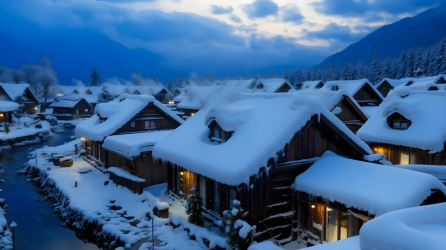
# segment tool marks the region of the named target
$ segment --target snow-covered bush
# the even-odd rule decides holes
[[[186,212],[189,216],[188,221],[193,224],[200,226],[202,226],[204,223],[202,212],[203,212],[203,204],[201,196],[199,194],[198,189],[194,187],[189,191],[194,191],[197,193],[195,194],[190,194],[187,199]]]
[[[98,103],[104,103],[114,100],[114,97],[106,90],[108,89],[103,88],[103,90],[98,96],[97,104]]]
[[[219,227],[220,232],[228,238],[227,242],[229,246],[233,249],[247,250],[253,241],[253,235],[256,229],[256,226],[251,226],[246,222],[243,219],[247,216],[248,212],[244,212],[238,200],[233,200],[234,208],[231,210],[227,210],[223,212],[223,221],[218,221]]]

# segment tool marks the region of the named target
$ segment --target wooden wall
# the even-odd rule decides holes
[[[363,105],[361,101],[370,100],[376,100],[376,103],[379,104],[383,101],[381,99],[370,86],[366,84],[352,97],[357,101],[362,105]],[[369,105],[365,105],[363,106],[367,106]]]
[[[143,188],[151,185],[159,184],[167,182],[167,168],[162,165],[159,161],[154,162],[152,156],[152,152],[145,152],[138,157],[133,160],[134,164],[136,170],[135,175],[146,180],[143,184]]]
[[[382,97],[387,97],[388,93],[394,88],[386,81],[383,83],[377,88],[379,92],[384,96]]]
[[[429,151],[420,149],[388,144],[378,143],[369,143],[370,146],[374,153],[384,154],[391,163],[396,164],[400,164],[401,153],[412,154],[416,154],[418,159],[416,164],[439,165],[446,165],[446,155],[444,150],[439,153],[429,154]]]
[[[284,93],[288,92],[291,88],[288,84],[284,83],[276,92],[277,93]]]

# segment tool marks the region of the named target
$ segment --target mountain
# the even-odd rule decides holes
[[[137,71],[148,77],[155,73],[162,75],[167,75],[168,70],[162,57],[153,53],[149,50],[140,48],[136,49],[130,49],[96,32],[83,29],[70,28],[57,29],[59,28],[42,28],[34,24],[26,23],[26,29],[21,29],[24,33],[0,27],[0,65],[19,68],[24,64],[37,64],[41,56],[46,56],[52,61],[52,65],[56,72],[61,84],[70,84],[73,78],[88,82],[88,77],[94,67],[98,70],[103,81],[109,77],[115,77],[129,79],[132,72]],[[158,77],[164,81],[163,77]]]
[[[352,44],[342,51],[335,54],[324,60],[319,66],[323,67],[330,62],[333,65],[343,65],[347,62],[354,64],[360,61],[366,64],[370,64],[374,53],[377,51],[381,59],[398,57],[402,50],[414,47],[424,47],[436,44],[444,37],[446,37],[446,5],[440,5],[440,6],[427,10],[413,17],[403,19],[397,22],[381,27],[356,43]]]

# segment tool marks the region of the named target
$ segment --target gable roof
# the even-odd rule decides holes
[[[359,80],[347,80],[331,81],[327,81],[322,88],[323,89],[331,89],[336,86],[340,89],[343,89],[347,91],[352,96],[353,96],[366,85],[368,85],[376,94],[382,101],[384,98],[378,90],[372,85],[370,83],[367,79],[361,79]]]
[[[405,81],[406,83],[407,84],[402,84],[396,87],[395,90],[426,90],[431,86],[435,86],[435,85],[441,89],[444,89],[446,86],[446,84],[437,84],[438,81],[444,82],[446,77],[445,75],[437,75],[437,76],[418,78],[410,78],[400,79]],[[410,81],[414,82],[412,83],[408,86],[406,86],[409,81]]]
[[[8,95],[11,99],[13,102],[18,96],[22,96],[26,93],[28,93],[34,101],[38,104],[40,103],[34,93],[30,88],[30,85],[25,83],[19,84],[4,83],[0,83],[0,87],[4,89],[4,90]]]
[[[372,153],[369,147],[352,133],[343,123],[315,99],[286,93],[264,94],[243,93],[231,91],[212,96],[212,100],[220,98],[221,102],[215,106],[206,106],[154,147],[153,156],[176,164],[195,172],[229,185],[238,185],[242,183],[249,183],[250,176],[258,174],[259,169],[266,166],[270,158],[275,159],[278,152],[282,151],[286,144],[290,142],[295,134],[301,130],[314,115],[322,116],[328,119],[334,126],[340,130],[357,145],[367,153]],[[230,138],[224,143],[216,145],[208,138],[209,132],[207,124],[210,119],[215,120],[221,128],[227,131],[235,131]]]
[[[349,159],[332,154],[327,154],[315,162],[308,170],[296,177],[295,182],[293,185],[294,189],[300,191],[327,199],[333,202],[339,202],[349,208],[355,208],[367,212],[371,215],[379,215],[396,210],[417,206],[421,205],[425,199],[429,197],[432,189],[436,189],[440,190],[446,194],[446,187],[436,178],[428,174],[382,165]]]
[[[17,109],[19,106],[19,104],[15,102],[9,101],[0,101],[0,112],[8,112],[17,110]]]
[[[76,106],[79,102],[84,101],[88,106],[93,107],[90,103],[83,98],[74,97],[64,96],[65,97],[60,97],[56,98],[54,102],[48,107],[53,108],[55,107],[60,108],[72,108]]]
[[[291,90],[292,89],[293,89],[286,79],[282,78],[271,78],[269,79],[261,79],[257,80],[257,83],[253,91],[261,93],[261,92],[270,93],[274,93],[278,90],[285,84],[289,86]]]
[[[358,137],[368,142],[384,143],[428,150],[432,153],[443,151],[446,140],[446,108],[446,92],[440,91],[436,91],[432,94],[433,91],[409,91],[398,91],[392,92],[380,106],[374,115],[361,127],[357,133]],[[411,121],[409,128],[405,130],[399,130],[390,128],[387,123],[387,118],[394,113],[399,113]],[[444,94],[445,96],[439,95]]]
[[[302,89],[306,89],[315,88],[320,84],[322,85],[324,84],[322,80],[317,80],[313,81],[306,81],[302,83]]]
[[[409,81],[413,81],[417,79],[418,78],[408,78],[396,79],[384,78],[380,83],[376,85],[377,90],[379,88],[386,82],[388,83],[394,88],[398,86],[407,84]]]
[[[186,86],[180,95],[174,98],[175,101],[180,101],[177,106],[178,108],[183,109],[195,109],[199,110],[203,107],[205,103],[212,94],[221,92],[224,88],[224,86]]]
[[[222,82],[218,81],[217,81],[212,85],[217,86],[225,86],[229,87],[236,88],[253,89],[255,87],[256,83],[255,79],[248,79],[244,80],[243,79],[239,80],[226,80]]]
[[[75,129],[75,134],[78,136],[84,137],[90,140],[101,141],[106,137],[114,133],[144,109],[147,105],[151,104],[166,115],[181,125],[184,121],[164,105],[158,101],[151,95],[139,95],[121,94],[120,97],[111,102],[98,104],[95,109],[95,113],[92,117],[77,125]],[[100,117],[107,119],[101,123],[101,121]]]
[[[160,141],[172,132],[174,130],[166,130],[164,131],[155,131],[139,133],[128,134],[118,135],[114,135],[106,137],[102,146],[105,149],[116,153],[125,157],[126,158],[131,160],[136,157],[140,156],[141,153],[151,151],[156,143]]]

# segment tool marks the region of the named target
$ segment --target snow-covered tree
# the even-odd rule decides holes
[[[103,88],[101,93],[98,96],[97,104],[98,103],[104,103],[114,100],[114,97],[108,92],[106,88]]]
[[[8,83],[12,81],[11,72],[12,71],[8,68],[4,66],[1,66],[0,64],[0,82],[4,83]]]
[[[23,96],[21,95],[17,97],[16,97],[14,101],[15,102],[20,105],[18,107],[14,112],[19,119],[19,127],[20,125],[20,119],[25,111],[25,106],[24,104],[27,99]]]
[[[362,62],[358,62],[355,67],[355,79],[361,79],[366,78],[364,65],[363,64]]]
[[[385,78],[392,78],[392,67],[391,60],[388,58],[386,58],[382,63],[382,77]]]
[[[190,194],[187,199],[186,209],[186,213],[189,215],[188,220],[191,223],[196,225],[201,226],[204,224],[204,219],[202,214],[203,212],[203,204],[202,199],[197,188],[195,187],[190,190],[191,191],[196,193],[194,194]]]
[[[331,63],[328,63],[324,68],[322,76],[322,79],[321,80],[325,82],[326,81],[334,80],[333,71],[333,67]]]
[[[138,86],[143,85],[144,80],[141,74],[142,73],[136,72],[132,72],[130,80],[132,84]]]
[[[206,78],[207,83],[208,81],[208,85],[211,85],[214,81],[213,77],[212,76],[209,72]]]
[[[436,75],[446,73],[446,38],[443,38],[436,47],[435,50],[435,56],[433,66],[433,71],[434,75]]]
[[[90,87],[95,86],[99,86],[103,83],[102,82],[101,78],[98,72],[94,67],[93,70],[89,77],[90,79],[89,87],[90,85]]]
[[[262,77],[265,79],[272,78],[276,78],[277,77],[274,71],[271,71],[267,73]]]
[[[233,201],[234,207],[232,210],[227,210],[223,212],[223,221],[218,221],[219,228],[220,232],[228,238],[227,242],[229,246],[233,249],[247,250],[253,241],[253,235],[256,229],[256,226],[251,226],[246,222],[244,220],[248,213],[243,211],[239,201],[235,200]]]
[[[406,55],[407,59],[406,68],[405,73],[406,71],[406,77],[412,77],[414,76],[414,72],[416,68],[415,67],[415,53],[414,49],[411,49],[407,51]]]
[[[47,69],[39,73],[38,78],[38,84],[35,89],[35,92],[39,98],[43,99],[43,102],[41,107],[41,111],[44,112],[48,105],[48,101],[51,96],[51,87],[57,84],[57,79],[50,68],[45,68]]]
[[[351,80],[355,79],[355,74],[354,69],[350,63],[348,61],[344,66],[342,70],[342,74],[341,79],[344,80]]]
[[[18,69],[12,69],[11,72],[11,78],[12,82],[17,84],[23,81],[24,79],[24,74],[22,70]]]
[[[370,73],[371,75],[369,80],[373,83],[377,83],[378,82],[382,79],[381,64],[378,53],[375,52],[372,62],[371,67],[371,71]]]
[[[154,74],[151,76],[151,80],[155,82],[157,85],[159,82],[156,75],[157,74]]]

